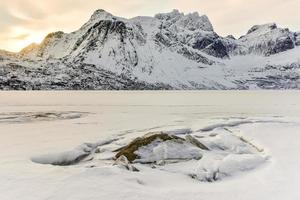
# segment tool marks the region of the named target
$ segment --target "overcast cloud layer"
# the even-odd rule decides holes
[[[152,16],[157,13],[162,12],[169,12],[175,8],[185,13],[197,11],[201,14],[206,14],[210,19],[217,33],[224,36],[231,34],[238,36],[242,35],[253,25],[271,22],[275,22],[280,26],[287,27],[295,31],[300,31],[300,14],[299,10],[300,4],[300,0],[150,0],[68,0],[0,0],[0,49],[4,49],[13,51],[17,51],[32,42],[40,42],[47,33],[60,30],[67,32],[73,31],[79,28],[83,23],[87,21],[94,10],[102,8],[115,15],[125,17],[132,17],[140,15],[145,15]]]

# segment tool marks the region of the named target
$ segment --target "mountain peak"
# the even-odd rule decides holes
[[[93,16],[101,15],[106,14],[111,14],[109,13],[103,9],[97,9],[97,11],[96,9],[92,15]]]
[[[97,9],[92,15],[90,21],[93,21],[99,19],[109,19],[107,18],[111,19],[113,16],[112,14],[108,12],[103,9]]]
[[[197,12],[189,13],[185,15],[185,14],[176,9],[175,8],[172,12],[166,13],[160,13],[155,15],[155,19],[156,18],[163,21],[167,21],[172,23],[176,23],[178,25],[191,31],[199,30],[208,31],[213,31],[213,27],[209,19],[206,15],[199,15],[199,13]]]
[[[173,9],[173,11],[165,13],[159,13],[155,15],[155,19],[156,18],[160,20],[170,21],[170,20],[174,21],[173,20],[177,21],[180,17],[184,16],[184,14],[179,12],[179,10],[175,9]]]

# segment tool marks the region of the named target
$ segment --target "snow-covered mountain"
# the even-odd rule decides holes
[[[300,88],[300,32],[296,33],[277,27],[274,23],[254,26],[243,36],[236,40],[233,36],[222,37],[217,34],[207,16],[196,13],[184,14],[176,10],[169,13],[158,14],[153,17],[137,17],[129,19],[114,16],[103,10],[97,10],[85,24],[77,31],[70,33],[59,32],[51,33],[45,38],[41,44],[32,44],[15,54],[0,50],[0,88],[5,89],[252,89],[256,88],[281,89]]]

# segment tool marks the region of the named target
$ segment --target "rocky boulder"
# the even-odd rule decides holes
[[[119,149],[115,157],[117,159],[123,156],[127,158],[129,162],[151,163],[155,163],[160,162],[164,160],[180,160],[201,159],[203,150],[208,150],[208,148],[203,144],[195,138],[191,136],[187,136],[186,139],[173,135],[161,132],[157,132],[144,135],[143,137],[139,137],[135,139],[126,146]]]

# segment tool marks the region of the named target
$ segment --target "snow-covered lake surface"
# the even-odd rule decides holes
[[[0,200],[52,200],[145,199],[188,199],[207,200],[234,199],[251,200],[255,199],[290,200],[300,199],[300,157],[300,91],[183,91],[125,92],[121,91],[111,92],[64,92],[0,92]],[[203,158],[182,163],[177,163],[153,168],[140,164],[134,165],[141,171],[132,172],[115,165],[108,159],[112,154],[109,150],[124,145],[136,137],[155,131],[163,131],[178,134],[192,134],[211,149],[220,144],[224,145],[218,151],[202,152]],[[108,141],[109,145],[101,147],[100,154],[75,165],[59,166],[43,164],[64,157],[70,158],[85,148],[84,143],[98,144],[102,145]],[[204,169],[213,170],[217,164],[221,179],[212,182],[202,181]],[[192,157],[200,152],[189,146],[183,152],[187,151]],[[195,177],[188,176],[189,172],[194,172]],[[149,154],[148,149],[139,152]],[[170,145],[169,149],[177,149]]]

